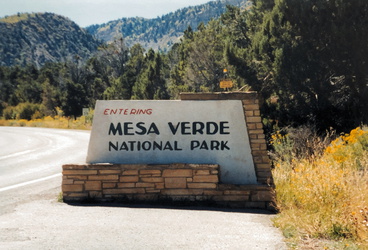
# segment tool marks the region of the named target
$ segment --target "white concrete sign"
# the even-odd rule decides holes
[[[87,158],[87,163],[141,164],[161,164],[180,163],[203,164],[220,164],[220,182],[231,184],[256,184],[256,177],[242,104],[241,100],[207,101],[122,101],[97,101],[95,111]]]

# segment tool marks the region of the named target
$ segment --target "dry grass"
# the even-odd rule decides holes
[[[91,119],[88,118],[83,116],[76,119],[74,119],[63,117],[61,117],[57,116],[53,117],[48,116],[41,119],[35,119],[29,120],[29,121],[24,119],[16,120],[0,120],[0,126],[7,126],[30,127],[37,127],[52,128],[71,129],[75,129],[90,130],[91,128]]]
[[[304,242],[313,242],[313,239],[320,239],[319,246],[312,249],[368,249],[368,130],[357,128],[347,135],[340,136],[335,140],[319,155],[313,154],[293,155],[293,142],[290,135],[275,134],[272,142],[279,150],[278,155],[284,155],[275,159],[273,174],[276,186],[276,202],[279,214],[275,221],[275,225],[281,228],[293,247]],[[327,140],[313,140],[318,143],[325,142]],[[282,154],[283,149],[287,151],[289,155]],[[321,148],[320,144],[315,148]]]

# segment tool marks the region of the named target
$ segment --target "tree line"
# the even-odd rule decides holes
[[[368,19],[368,2],[361,0],[350,1],[338,0],[325,1],[321,0],[300,1],[292,0],[253,0],[253,6],[248,12],[229,5],[226,12],[218,19],[212,20],[206,25],[200,23],[195,32],[190,26],[186,29],[180,43],[174,44],[168,53],[158,52],[151,49],[146,50],[138,43],[128,49],[123,39],[116,39],[113,43],[101,46],[96,54],[85,62],[76,55],[72,60],[62,63],[49,63],[39,69],[31,65],[24,67],[0,67],[0,89],[1,115],[7,118],[19,115],[21,108],[15,109],[19,105],[28,104],[28,108],[33,107],[32,115],[55,115],[62,109],[64,116],[80,116],[83,107],[93,108],[96,100],[101,99],[176,99],[181,91],[195,92],[220,91],[219,82],[224,76],[223,69],[227,69],[229,76],[235,84],[233,90],[248,89],[258,91],[263,99],[262,113],[268,126],[297,126],[310,123],[322,132],[331,127],[341,132],[368,123],[368,72],[367,68],[368,34],[365,30]]]

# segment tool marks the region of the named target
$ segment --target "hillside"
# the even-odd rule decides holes
[[[32,14],[20,14],[0,19],[0,65],[4,66],[15,65],[24,65],[31,63],[39,67],[43,65],[47,62],[63,61],[77,55],[81,58],[87,58],[90,54],[96,50],[100,43],[87,32],[69,19],[52,13],[34,13]]]
[[[252,4],[249,0],[217,0],[201,5],[184,8],[168,14],[152,19],[147,19],[139,17],[129,18],[124,18],[117,20],[111,21],[105,24],[88,26],[86,30],[97,38],[106,42],[110,42],[119,37],[124,37],[125,43],[129,46],[139,43],[146,49],[151,48],[163,51],[167,51],[174,43],[179,41],[182,36],[184,31],[190,26],[195,30],[202,21],[205,24],[212,19],[218,18],[226,9],[226,5],[234,5],[242,8],[246,8]]]

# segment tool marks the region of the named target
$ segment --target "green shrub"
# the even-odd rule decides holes
[[[3,111],[3,117],[7,120],[12,120],[16,119],[16,111],[15,107],[10,106],[6,107]]]

